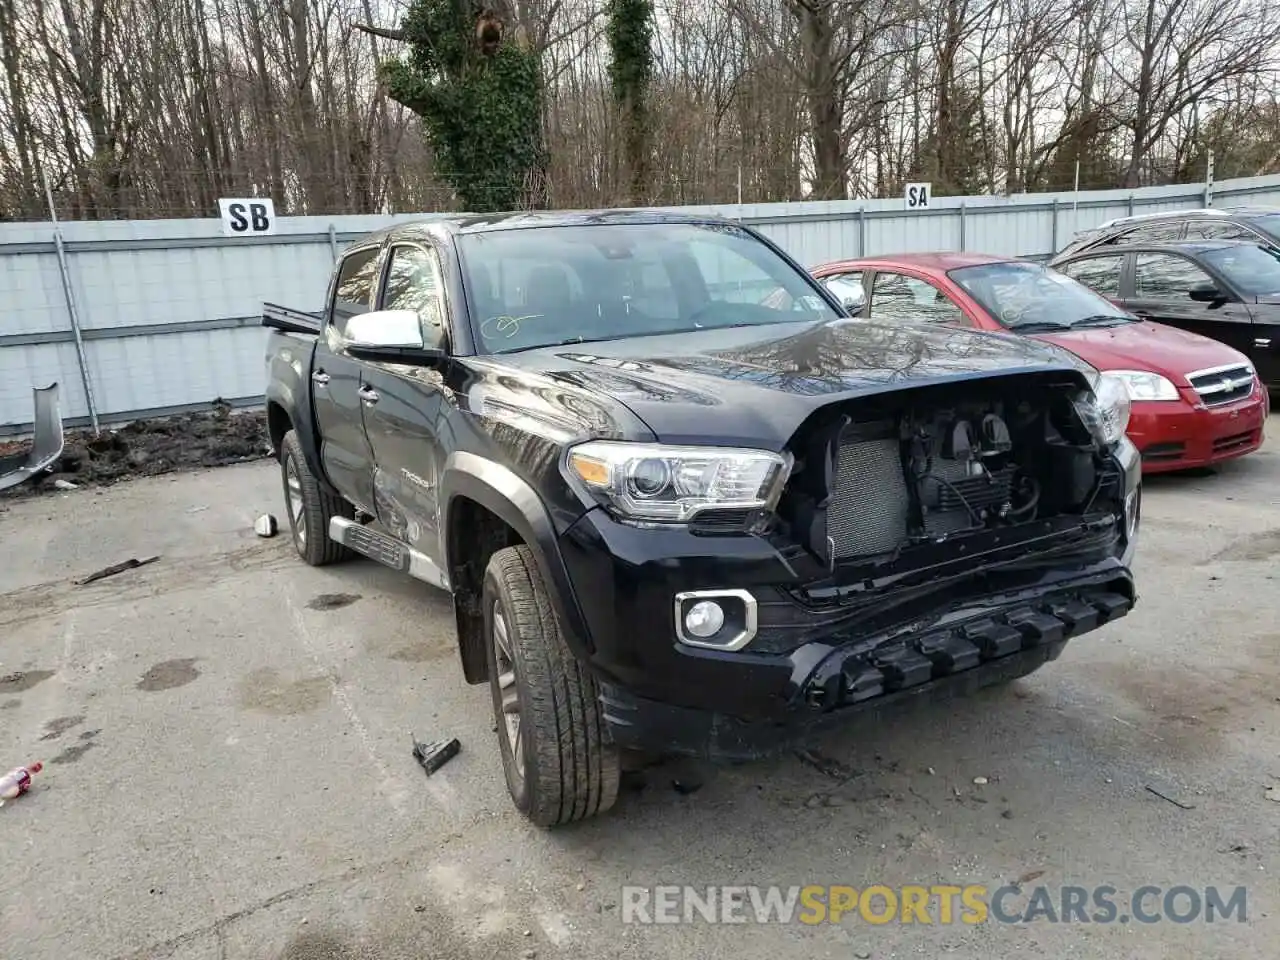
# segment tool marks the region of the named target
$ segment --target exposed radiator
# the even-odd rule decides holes
[[[834,494],[828,507],[827,527],[835,558],[870,555],[895,550],[906,538],[910,502],[900,454],[900,444],[895,435],[882,439],[854,439],[840,446]]]

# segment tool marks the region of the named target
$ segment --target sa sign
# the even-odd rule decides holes
[[[276,221],[272,199],[255,198],[247,199],[230,199],[220,198],[218,202],[223,233],[227,236],[270,235],[276,233]]]
[[[904,192],[906,203],[907,210],[921,210],[928,209],[930,204],[931,184],[927,183],[906,183]]]

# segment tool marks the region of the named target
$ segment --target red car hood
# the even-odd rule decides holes
[[[1151,321],[1140,321],[1110,327],[1037,334],[1031,336],[1050,342],[1074,353],[1100,370],[1135,369],[1155,372],[1185,384],[1186,374],[1193,371],[1235,363],[1247,362],[1247,358],[1235,349],[1212,339]]]

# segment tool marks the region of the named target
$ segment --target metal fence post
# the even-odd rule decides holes
[[[1134,204],[1135,200],[1134,195],[1132,192],[1128,196],[1127,200],[1128,206],[1128,215],[1133,217],[1134,211]]]
[[[92,428],[96,437],[100,435],[100,429],[94,395],[88,369],[83,339],[63,241],[49,184],[46,176],[45,189],[51,218],[56,255],[58,260],[63,291],[68,310],[82,384]]]
[[[1214,155],[1210,149],[1207,154],[1206,179],[1204,189],[1204,206],[1208,208],[1212,207],[1214,178]]]
[[[328,236],[332,260],[336,262],[338,256],[336,236],[336,229],[334,224],[330,223],[328,227]]]
[[[964,199],[962,197],[959,208],[959,227],[960,237],[959,248],[962,253],[966,250],[966,207]]]
[[[1052,205],[1051,216],[1052,220],[1051,231],[1051,251],[1054,255],[1058,252],[1059,244],[1059,228],[1058,215],[1059,199],[1055,194],[1052,201]]]
[[[866,241],[866,225],[865,206],[860,206],[857,212],[859,240],[859,257],[863,257],[867,256]]]

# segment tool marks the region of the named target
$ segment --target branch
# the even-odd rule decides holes
[[[370,35],[390,40],[403,42],[405,38],[404,30],[393,30],[354,22],[353,26],[357,29]]]

